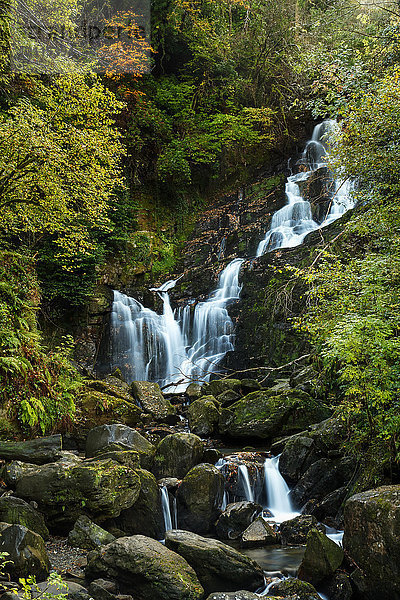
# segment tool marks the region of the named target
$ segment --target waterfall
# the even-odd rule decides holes
[[[244,259],[234,259],[221,273],[218,286],[206,301],[197,303],[193,312],[188,304],[182,311],[173,311],[170,302],[169,292],[175,285],[178,280],[170,280],[158,288],[151,288],[151,291],[157,292],[163,303],[163,310],[161,315],[145,307],[135,299],[115,291],[111,316],[113,369],[119,368],[128,383],[134,380],[155,381],[162,386],[172,383],[177,383],[168,391],[183,392],[190,381],[208,381],[212,373],[216,372],[220,363],[228,351],[234,350],[233,324],[227,310],[228,303],[240,297],[239,271]]]
[[[243,488],[245,495],[246,500],[254,502],[254,494],[251,487],[248,471],[247,467],[244,465],[239,465],[238,470],[239,475]]]
[[[333,140],[338,127],[336,121],[327,120],[315,127],[311,140],[307,142],[300,161],[302,171],[288,177],[285,187],[287,204],[273,215],[269,230],[264,238],[259,244],[257,251],[257,257],[267,252],[281,248],[292,248],[301,244],[306,236],[313,231],[325,227],[337,219],[354,206],[351,191],[353,186],[349,180],[343,181],[329,173],[330,185],[329,195],[330,200],[327,212],[320,224],[313,218],[310,203],[302,197],[299,184],[308,180],[314,172],[323,167],[327,167],[328,148],[329,138]]]
[[[281,474],[279,470],[279,456],[272,458],[266,458],[264,465],[264,478],[267,497],[267,509],[272,513],[274,521],[278,523],[288,520],[300,514],[300,513],[293,510],[289,496],[290,490]]]
[[[172,522],[170,507],[168,490],[165,486],[161,486],[161,502],[164,521],[165,529],[166,532],[173,529]]]

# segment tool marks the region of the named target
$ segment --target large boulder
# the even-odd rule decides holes
[[[215,397],[219,395],[228,390],[240,392],[242,384],[241,380],[235,379],[223,379],[219,380],[214,380],[210,382],[203,385],[202,390],[202,395],[211,395]]]
[[[270,390],[260,390],[249,394],[229,407],[222,410],[219,425],[220,433],[235,438],[249,438],[270,439],[276,436],[281,432],[282,428],[288,421],[290,416],[301,403],[308,399],[308,395],[303,392],[293,390],[278,394]]]
[[[7,562],[4,568],[15,582],[20,578],[26,578],[34,575],[37,581],[43,581],[48,577],[50,570],[50,563],[42,537],[36,533],[21,525],[12,525],[5,523],[0,523],[0,553],[8,553]]]
[[[176,411],[175,407],[171,404],[169,400],[163,396],[160,387],[157,383],[146,381],[134,381],[131,385],[132,394],[145,413],[149,413],[155,420],[174,424],[177,420]]]
[[[91,550],[96,549],[98,546],[105,545],[114,541],[115,537],[111,534],[93,522],[85,515],[81,515],[75,523],[73,529],[69,532],[68,539],[68,544],[71,546]]]
[[[287,598],[298,600],[320,600],[321,596],[317,592],[317,591],[311,583],[292,578],[288,578],[277,583],[270,588],[270,592],[278,597]]]
[[[225,481],[223,476],[217,468],[210,464],[203,463],[192,468],[182,481],[177,493],[178,514],[179,526],[184,529],[198,533],[209,533],[213,529],[216,519],[220,513],[220,509],[223,499]]]
[[[240,590],[235,592],[217,592],[210,594],[206,600],[259,600],[260,596],[251,592],[244,590]],[[269,596],[267,600],[277,600]]]
[[[216,531],[218,538],[227,540],[230,539],[237,539],[243,533],[262,511],[262,506],[250,501],[243,501],[229,504],[219,517],[216,526]]]
[[[134,590],[135,595],[142,600],[201,600],[204,592],[195,572],[185,559],[159,542],[144,536],[136,535],[134,536],[120,538],[98,551],[92,552],[88,557],[88,565],[86,569],[86,576],[90,581],[100,577],[117,581],[128,592]]]
[[[369,599],[392,600],[400,598],[400,485],[394,486],[384,486],[355,495],[346,501],[344,515],[344,527],[345,531],[343,541],[344,549],[357,566],[357,570],[352,577],[362,596]]]
[[[135,402],[130,392],[130,386],[117,377],[110,376],[103,380],[95,380],[86,382],[85,386],[81,391],[78,399],[82,422],[82,426],[87,429],[106,424],[113,420],[117,420],[122,423],[131,427],[140,423],[142,411]]]
[[[57,461],[62,455],[62,440],[60,434],[54,435],[21,442],[16,442],[0,441],[0,459],[7,461],[21,461],[40,465]]]
[[[204,450],[203,444],[199,437],[193,434],[187,433],[177,433],[168,435],[158,444],[154,458],[154,473],[158,479],[165,477],[175,477],[181,479],[189,472],[191,468],[201,462]]]
[[[242,534],[241,545],[244,548],[251,548],[263,546],[270,544],[278,544],[278,537],[272,526],[267,523],[262,517],[259,517],[254,520]]]
[[[96,427],[89,431],[86,443],[86,458],[94,457],[100,453],[115,451],[135,451],[139,454],[141,465],[145,468],[150,468],[153,455],[155,451],[155,447],[136,430],[121,424],[112,424],[110,425],[104,425]]]
[[[136,502],[140,491],[140,478],[136,472],[111,460],[107,460],[85,461],[76,466],[69,466],[62,463],[54,463],[44,466],[38,471],[21,478],[17,483],[16,492],[19,497],[36,501],[41,511],[47,515],[49,524],[53,527],[70,528],[81,514],[85,514],[99,522],[117,516]]]
[[[166,533],[166,546],[183,557],[195,570],[206,592],[217,591],[234,591],[244,587],[254,591],[263,585],[264,581],[263,571],[257,563],[231,547],[217,540],[202,537],[187,531],[173,530]]]
[[[304,580],[316,585],[332,576],[336,570],[340,567],[344,557],[343,549],[323,533],[313,528],[307,536],[307,543],[305,553],[299,568],[298,575],[299,579]]]
[[[28,503],[21,499],[11,496],[4,496],[0,498],[0,521],[12,524],[22,525],[40,535],[45,540],[47,540],[49,536],[49,532],[45,524],[44,517]]]
[[[297,545],[306,544],[308,533],[313,529],[317,529],[323,533],[325,532],[325,527],[319,524],[315,516],[302,514],[280,524],[281,541],[283,545]]]
[[[220,414],[219,404],[213,396],[204,396],[199,399],[192,402],[188,410],[188,415],[189,427],[192,433],[202,437],[209,437],[217,431]]]
[[[17,482],[21,477],[39,470],[40,466],[35,464],[18,461],[11,461],[13,462],[4,465],[0,472],[0,476],[8,487],[15,488]]]
[[[161,506],[160,491],[159,487],[153,474],[145,470],[139,469],[137,473],[140,479],[140,492],[138,498],[133,506],[121,512],[120,516],[115,521],[117,527],[129,535],[140,534],[159,539],[163,536],[164,530],[164,524]]]

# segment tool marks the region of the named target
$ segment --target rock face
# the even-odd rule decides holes
[[[260,390],[249,394],[228,408],[222,410],[219,426],[220,433],[235,438],[247,438],[270,439],[278,435],[299,403],[310,397],[303,392],[294,390],[279,394],[270,390]]]
[[[90,458],[101,452],[113,450],[133,450],[138,452],[142,466],[147,469],[148,462],[154,453],[155,449],[153,445],[141,435],[136,430],[121,424],[114,424],[110,425],[103,425],[90,430],[87,437],[86,446],[86,457]]]
[[[298,577],[315,585],[331,576],[340,566],[344,557],[343,549],[330,539],[323,533],[313,528],[308,534],[307,541],[306,550],[298,572]]]
[[[7,461],[12,461],[16,460],[36,464],[43,464],[57,461],[61,456],[62,445],[61,434],[20,442],[14,442],[0,441],[0,459]]]
[[[0,552],[7,552],[9,563],[4,567],[14,581],[18,581],[19,578],[26,578],[32,575],[36,577],[37,581],[43,581],[48,577],[50,569],[50,564],[42,537],[21,525],[10,525],[6,523],[0,523]]]
[[[41,511],[47,515],[49,526],[63,528],[71,526],[81,514],[86,514],[90,517],[100,521],[117,516],[124,510],[133,505],[139,496],[140,488],[140,478],[136,472],[109,459],[94,461],[85,461],[76,466],[71,466],[61,463],[54,463],[44,466],[38,471],[21,478],[17,483],[16,492],[18,496],[37,502]]]
[[[0,521],[12,524],[22,525],[40,535],[45,540],[47,540],[49,536],[49,532],[45,524],[44,517],[29,504],[22,499],[11,496],[4,496],[0,498]]]
[[[255,519],[262,510],[261,506],[253,502],[247,501],[241,501],[243,502],[231,503],[229,504],[219,518],[216,525],[216,530],[217,536],[221,539],[237,539],[249,526]]]
[[[252,591],[263,585],[264,580],[263,571],[257,563],[222,542],[208,538],[204,538],[190,532],[178,530],[166,532],[166,546],[179,554],[195,569],[200,581],[206,592],[215,591],[233,591],[245,587]]]
[[[158,539],[162,538],[164,531],[164,524],[161,506],[160,491],[154,475],[146,470],[138,469],[137,473],[140,479],[140,492],[138,498],[132,507],[122,511],[120,515],[115,521],[118,528],[130,535],[139,534],[144,535]]]
[[[188,413],[189,427],[191,432],[201,437],[208,437],[217,432],[220,413],[219,404],[215,398],[211,396],[204,396],[199,399],[192,402],[189,408]]]
[[[68,539],[68,543],[70,546],[92,550],[97,548],[98,546],[105,545],[114,541],[115,537],[93,522],[87,517],[87,516],[83,515],[77,519],[73,529],[69,532]]]
[[[134,381],[131,385],[132,393],[135,399],[143,409],[143,411],[153,416],[155,420],[174,424],[177,421],[175,408],[168,399],[164,397],[158,384],[147,381]]]
[[[223,476],[217,468],[210,464],[203,463],[192,468],[182,481],[177,493],[178,514],[179,526],[186,530],[198,533],[209,533],[213,528],[219,514],[223,498],[225,481]]]
[[[278,543],[278,536],[272,527],[262,518],[259,517],[251,523],[247,529],[242,533],[241,546],[245,548],[251,548],[258,547],[270,544],[274,544]]]
[[[308,515],[300,515],[283,523],[280,526],[281,541],[283,545],[295,545],[306,544],[308,533],[313,529],[317,529],[323,533],[325,533],[325,528],[323,525],[319,525],[317,520],[314,516]]]
[[[354,495],[346,502],[344,516],[345,532],[343,542],[345,550],[359,568],[352,576],[353,580],[363,596],[368,599],[377,598],[384,600],[394,600],[400,598],[400,486],[383,486],[379,488]]]
[[[160,543],[148,537],[138,535],[130,537],[121,538],[104,547],[101,551],[95,551],[89,555],[86,576],[89,580],[105,577],[109,579],[117,580],[127,591],[134,590],[136,596],[142,600],[172,600],[200,600],[203,596],[203,589],[193,569],[183,558]]]
[[[154,458],[154,472],[157,479],[165,477],[176,477],[180,479],[184,477],[195,465],[201,462],[204,450],[203,445],[199,437],[193,434],[185,433],[179,433],[166,436],[158,445]]]

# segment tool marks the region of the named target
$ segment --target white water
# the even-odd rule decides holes
[[[169,531],[173,529],[172,522],[170,507],[169,498],[169,494],[167,489],[164,485],[161,488],[161,502],[164,521],[165,531]]]
[[[111,317],[112,370],[119,368],[127,381],[142,380],[156,381],[170,392],[182,393],[190,382],[205,382],[215,373],[226,354],[234,349],[234,326],[227,309],[230,302],[240,298],[239,274],[243,259],[236,258],[221,273],[218,286],[206,301],[197,303],[194,309],[188,305],[178,311],[171,308],[169,291],[175,287],[177,280],[169,280],[159,287],[150,289],[159,295],[163,304],[162,314],[158,314],[132,298],[115,291]],[[301,158],[302,171],[287,178],[286,189],[287,204],[273,215],[269,231],[257,248],[257,256],[279,248],[290,248],[300,245],[308,233],[324,227],[336,220],[354,205],[351,193],[351,183],[331,176],[330,204],[324,219],[319,223],[313,219],[310,203],[301,196],[299,183],[307,180],[316,169],[326,166],[328,138],[333,138],[338,125],[333,121],[326,121],[315,127],[312,138],[307,144]],[[223,251],[224,240],[219,250]]]
[[[246,500],[254,502],[254,495],[253,491],[251,487],[248,471],[247,467],[244,465],[239,465],[238,470],[239,478],[242,485]]]
[[[264,465],[264,481],[267,498],[267,504],[266,508],[272,513],[274,522],[281,523],[287,520],[291,519],[300,514],[293,509],[289,496],[290,490],[279,470],[279,456],[266,459]]]
[[[315,127],[312,138],[307,144],[301,159],[302,171],[287,178],[285,189],[287,204],[273,215],[270,228],[265,237],[260,243],[257,250],[257,257],[267,252],[281,248],[292,248],[301,244],[306,236],[313,231],[325,227],[337,219],[354,206],[353,198],[351,193],[352,185],[350,181],[343,181],[338,177],[331,176],[330,184],[331,189],[329,193],[331,200],[326,215],[320,223],[313,219],[311,204],[302,197],[298,183],[308,180],[311,174],[320,168],[327,166],[328,144],[332,142],[338,127],[336,121],[325,121]]]

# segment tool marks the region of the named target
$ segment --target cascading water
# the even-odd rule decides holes
[[[267,509],[273,514],[273,520],[277,523],[281,523],[294,517],[300,514],[300,513],[293,510],[289,496],[290,490],[281,474],[279,470],[279,456],[266,459],[264,465],[264,477],[267,500]]]
[[[242,485],[246,500],[254,502],[254,494],[251,486],[247,467],[244,465],[239,465],[238,470],[240,481]]]
[[[311,205],[301,194],[301,184],[306,181],[319,169],[323,170],[327,168],[328,142],[333,139],[338,126],[336,121],[325,121],[315,127],[312,138],[307,144],[300,160],[302,171],[287,178],[285,189],[287,204],[273,215],[270,228],[265,237],[260,243],[257,250],[257,256],[281,248],[292,248],[301,244],[306,236],[313,231],[325,227],[337,219],[354,206],[351,191],[353,186],[349,180],[344,181],[327,172],[329,201],[327,210],[320,223],[313,218]]]
[[[228,351],[233,350],[233,324],[227,310],[227,305],[240,297],[239,272],[243,259],[234,259],[221,273],[218,287],[205,302],[198,302],[193,313],[188,305],[179,313],[172,310],[168,291],[175,286],[177,280],[170,280],[158,288],[151,288],[160,295],[163,303],[163,311],[161,315],[145,307],[134,299],[115,291],[111,317],[113,368],[119,368],[127,381],[140,380],[149,380],[158,382],[161,386],[176,383],[169,390],[176,392],[184,391],[190,381],[207,381]]]
[[[161,488],[161,501],[163,516],[164,520],[165,532],[169,531],[173,529],[171,514],[170,508],[169,495],[167,488],[163,485]]]

